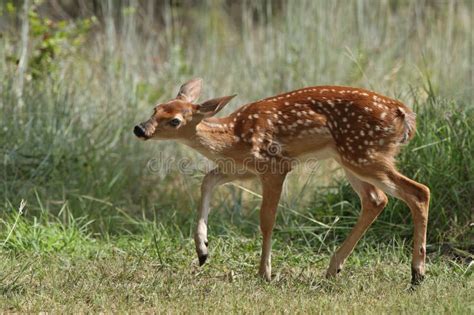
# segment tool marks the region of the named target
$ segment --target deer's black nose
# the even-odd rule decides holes
[[[136,136],[140,138],[144,138],[146,137],[145,132],[145,130],[142,125],[137,125],[135,126],[133,131]]]

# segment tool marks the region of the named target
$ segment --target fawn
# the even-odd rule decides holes
[[[147,121],[135,126],[134,133],[139,139],[173,139],[191,147],[217,163],[217,167],[205,175],[201,188],[201,198],[195,240],[196,249],[200,265],[204,264],[208,256],[207,225],[211,194],[215,187],[236,179],[260,178],[263,198],[260,211],[260,224],[263,240],[259,274],[267,280],[271,280],[271,238],[278,205],[284,181],[293,164],[284,162],[290,159],[300,159],[311,156],[321,159],[332,158],[342,166],[349,182],[360,198],[362,207],[359,219],[347,238],[331,258],[326,276],[331,277],[340,272],[343,264],[367,229],[383,210],[388,201],[387,194],[404,201],[410,209],[414,224],[414,243],[412,257],[412,284],[417,285],[423,280],[425,272],[426,235],[430,194],[429,188],[406,177],[397,171],[394,164],[394,158],[402,144],[407,142],[415,135],[415,113],[400,102],[364,89],[338,86],[321,86],[309,87],[282,94],[244,105],[225,118],[213,118],[235,95],[212,99],[200,104],[196,103],[202,88],[202,79],[194,79],[181,86],[178,95],[168,102],[155,106],[153,114]],[[231,159],[241,169],[228,169],[219,164],[219,159]]]

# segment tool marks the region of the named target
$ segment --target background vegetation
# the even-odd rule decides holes
[[[204,311],[213,305],[229,311],[260,311],[246,308],[263,298],[282,301],[259,306],[271,311],[292,310],[297,300],[302,310],[363,311],[367,304],[374,304],[374,310],[408,310],[421,301],[444,297],[447,304],[433,305],[442,311],[467,311],[472,306],[472,273],[474,189],[474,146],[472,1],[464,1],[154,1],[32,1],[25,6],[23,1],[2,1],[0,5],[0,150],[2,161],[0,180],[0,292],[0,306],[14,310],[67,309],[151,309],[158,306],[170,310],[188,296],[184,311]],[[196,268],[192,239],[201,172],[197,169],[185,174],[173,168],[167,173],[150,169],[151,159],[189,157],[198,162],[204,159],[182,146],[171,143],[141,143],[132,134],[133,125],[149,116],[153,104],[173,98],[180,84],[196,75],[204,78],[205,87],[202,99],[239,93],[226,113],[247,102],[304,86],[330,84],[361,86],[402,100],[418,112],[418,136],[400,153],[399,166],[404,174],[430,186],[432,193],[428,239],[430,281],[416,297],[402,295],[399,283],[408,282],[412,223],[407,207],[393,199],[348,262],[355,274],[333,284],[320,279],[329,256],[354,225],[359,212],[359,201],[333,163],[323,163],[310,172],[296,171],[287,181],[275,231],[274,269],[280,273],[272,287],[253,279],[259,252],[258,208],[260,201],[258,184],[246,183],[223,186],[214,196],[210,225],[211,262],[204,270]],[[361,287],[366,287],[365,297],[358,303],[354,299]],[[380,294],[387,299],[380,304]]]

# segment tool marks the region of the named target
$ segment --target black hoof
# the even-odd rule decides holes
[[[412,277],[411,282],[412,286],[416,286],[420,285],[423,281],[425,277],[425,276],[419,273],[419,272],[412,268]]]
[[[199,265],[202,266],[206,261],[208,257],[207,253],[206,255],[200,256],[198,257],[199,261]]]

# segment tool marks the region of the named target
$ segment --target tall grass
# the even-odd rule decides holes
[[[0,148],[2,158],[0,196],[2,203],[2,231],[10,231],[21,199],[27,200],[26,212],[15,229],[20,235],[13,234],[6,245],[15,247],[28,222],[42,222],[59,228],[71,226],[75,222],[88,222],[70,231],[79,231],[85,239],[104,238],[125,233],[141,233],[159,224],[187,237],[191,235],[201,173],[183,174],[174,169],[169,174],[156,174],[147,167],[149,160],[155,156],[203,158],[185,148],[168,143],[138,143],[131,133],[132,126],[149,115],[153,104],[173,97],[179,84],[194,76],[202,76],[205,82],[204,98],[240,93],[228,111],[246,102],[303,86],[323,84],[344,84],[369,88],[404,101],[418,112],[418,135],[402,152],[399,165],[405,174],[432,187],[429,242],[461,241],[469,231],[468,222],[472,216],[474,183],[472,86],[471,29],[472,7],[469,2],[319,1],[288,1],[281,7],[244,1],[233,14],[225,3],[209,1],[188,10],[183,6],[163,5],[160,16],[129,9],[137,3],[131,1],[128,7],[110,7],[104,2],[100,22],[91,30],[83,47],[72,54],[53,59],[56,69],[38,79],[26,77],[22,95],[25,106],[18,108],[15,89],[18,73],[7,57],[18,52],[18,38],[13,34],[0,38]],[[347,233],[357,218],[359,200],[337,173],[329,172],[334,181],[307,178],[307,184],[290,177],[282,205],[277,229],[279,237],[321,248],[330,247]],[[252,234],[256,232],[259,196],[253,185],[248,192],[234,185],[219,189],[215,197],[211,225],[214,235]],[[399,202],[393,201],[378,221],[367,238],[411,237],[409,211]],[[319,175],[333,168],[329,163],[314,172]]]

